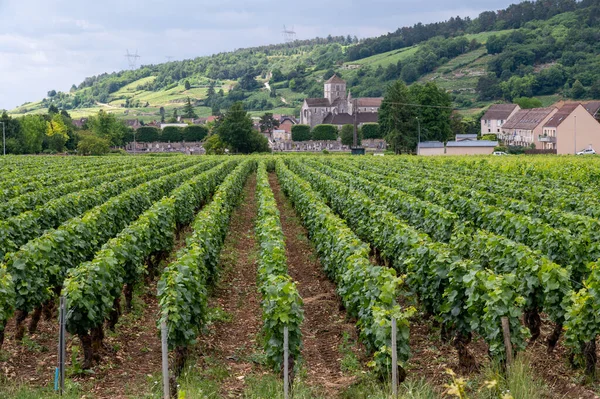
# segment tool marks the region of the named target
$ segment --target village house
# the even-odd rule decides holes
[[[437,141],[426,141],[418,143],[417,154],[423,156],[445,155],[445,147],[443,142]]]
[[[78,128],[83,128],[83,126],[87,123],[88,119],[89,118],[81,118],[79,119],[73,119],[72,121],[73,125],[77,127]]]
[[[600,101],[592,101],[584,104],[582,104],[585,108],[595,119],[600,121]]]
[[[481,135],[492,134],[500,135],[504,123],[517,113],[521,108],[515,104],[493,104],[486,112],[481,119]]]
[[[142,126],[142,125],[138,119],[128,119],[124,121],[125,125],[135,130]]]
[[[324,98],[306,98],[301,109],[300,123],[313,127],[320,124],[333,124],[340,128],[345,124],[353,124],[355,119],[354,115],[358,112],[357,121],[359,125],[369,122],[377,122],[378,111],[381,105],[383,98],[361,98],[353,99],[351,93],[347,93],[347,83],[336,75],[334,75],[324,83]]]
[[[287,116],[280,116],[278,119],[280,123],[278,130],[283,130],[288,133],[291,133],[292,126],[296,124],[297,124],[297,122],[293,117]]]
[[[456,140],[454,141],[448,141],[444,146],[444,143],[439,141],[427,141],[419,143],[418,148],[418,155],[424,156],[445,155],[489,155],[493,153],[494,149],[498,144],[498,141],[484,140],[477,140],[475,135],[475,139],[463,136],[474,136],[472,135],[457,135]]]
[[[588,108],[580,103],[566,103],[559,109],[552,116],[544,125],[541,133],[538,137],[539,147],[537,148],[556,150],[557,154],[574,154],[585,149],[590,148],[596,150],[600,150],[600,125]]]
[[[495,147],[498,146],[498,141],[486,140],[464,140],[458,141],[448,141],[446,144],[445,155],[489,155],[493,153]]]
[[[505,122],[502,127],[498,137],[505,145],[514,146],[524,146],[528,147],[532,145],[536,148],[541,149],[543,145],[539,142],[538,137],[543,134],[543,127],[548,121],[558,110],[553,107],[548,108],[544,108],[522,109],[518,111]]]

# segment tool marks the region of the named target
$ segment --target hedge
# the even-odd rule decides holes
[[[362,126],[362,137],[365,139],[380,139],[384,137],[381,133],[380,128],[378,123],[367,123]]]
[[[208,128],[202,125],[191,125],[183,128],[183,140],[190,142],[195,141],[203,141],[208,134]]]
[[[293,125],[291,129],[292,136],[292,140],[295,141],[306,141],[310,140],[310,125],[298,124],[297,125]]]
[[[163,129],[161,134],[160,141],[165,142],[179,142],[183,140],[183,136],[182,129],[176,126],[168,126]]]
[[[322,124],[314,127],[311,133],[312,140],[336,140],[338,136],[338,130],[336,126],[329,124]]]
[[[155,127],[144,126],[137,129],[136,134],[136,142],[154,142],[159,141],[160,133],[159,129]]]

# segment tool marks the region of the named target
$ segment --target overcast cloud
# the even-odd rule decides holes
[[[299,39],[349,34],[361,38],[379,35],[419,22],[427,23],[441,21],[457,15],[475,17],[482,11],[501,9],[517,0],[455,0],[451,2],[442,0],[417,1],[397,0],[345,1],[311,0],[297,1],[255,0],[251,1],[231,0],[212,1],[198,0],[146,1],[120,0],[106,0],[95,2],[86,0],[0,0],[0,109],[11,109],[27,101],[39,100],[51,89],[66,91],[74,84],[79,84],[85,77],[128,68],[125,50],[138,51],[142,65],[166,62],[166,56],[183,59],[246,47],[282,42],[282,25],[293,26]]]

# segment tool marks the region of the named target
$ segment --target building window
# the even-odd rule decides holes
[[[491,131],[491,129],[488,129],[488,133],[492,132]]]

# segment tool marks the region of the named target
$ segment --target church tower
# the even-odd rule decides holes
[[[325,82],[324,87],[324,97],[329,100],[330,104],[334,102],[338,98],[345,100],[346,98],[346,82],[340,78],[335,74],[329,79]]]

